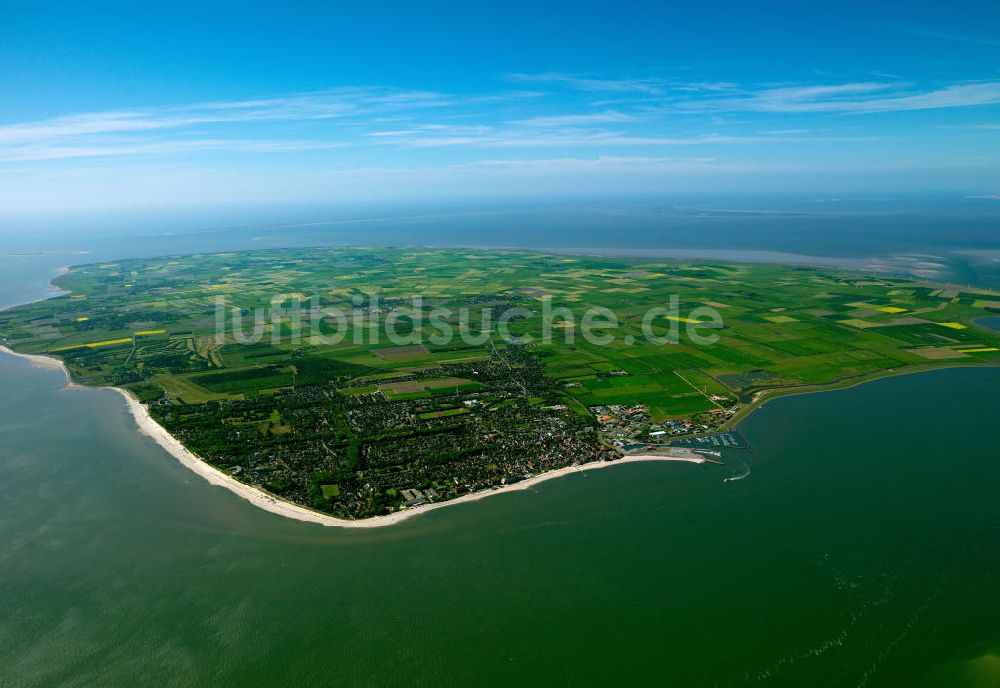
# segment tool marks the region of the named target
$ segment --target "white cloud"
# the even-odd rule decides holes
[[[514,128],[486,135],[474,136],[423,136],[421,132],[403,132],[401,136],[388,138],[389,143],[416,148],[454,147],[528,149],[540,148],[597,147],[644,147],[746,144],[802,143],[821,141],[875,141],[879,137],[857,136],[801,136],[793,133],[732,135],[713,133],[678,136],[636,135],[626,132],[588,129],[542,130],[525,130]]]
[[[333,90],[320,93],[302,94],[278,98],[222,102],[209,102],[190,105],[69,115],[41,121],[0,126],[0,145],[28,143],[79,136],[186,128],[197,125],[337,119],[375,116],[380,113],[451,105],[451,100],[439,94],[419,91],[397,91],[385,89],[358,88]]]
[[[542,116],[512,121],[511,124],[527,127],[554,127],[584,125],[599,123],[626,122],[637,118],[634,116],[611,110],[587,114],[573,114],[549,116]]]
[[[455,166],[461,168],[480,168],[514,170],[527,170],[546,173],[567,172],[620,171],[633,173],[646,169],[655,168],[659,170],[703,168],[717,164],[716,158],[682,158],[647,156],[599,156],[592,158],[568,157],[564,158],[522,159],[482,159],[466,165]]]
[[[516,73],[508,74],[507,78],[512,81],[528,83],[546,83],[559,84],[583,91],[604,92],[618,92],[660,94],[664,91],[664,83],[657,79],[616,79],[590,78],[554,72],[536,74]]]
[[[723,112],[744,111],[768,113],[872,113],[979,106],[1000,103],[1000,81],[951,85],[933,90],[919,91],[907,90],[897,83],[860,82],[835,85],[783,87],[751,91],[739,96],[676,102],[675,107],[681,110],[705,112]]]
[[[640,94],[648,96],[661,96],[669,92],[722,92],[736,89],[737,85],[731,82],[721,81],[688,81],[660,78],[601,78],[556,72],[544,73],[514,73],[506,75],[507,80],[525,83],[544,83],[557,85],[585,92],[622,93]]]
[[[1000,40],[984,37],[972,36],[958,32],[925,27],[902,25],[876,25],[875,28],[896,33],[926,38],[930,38],[988,46],[1000,46]]]
[[[390,130],[379,130],[366,133],[366,136],[381,138],[399,138],[426,134],[431,133],[439,135],[462,136],[482,135],[492,130],[492,127],[484,125],[458,125],[436,124],[426,124],[424,125],[417,125],[410,128]]]
[[[146,142],[118,143],[114,145],[39,145],[0,147],[0,162],[44,161],[122,156],[147,156],[207,152],[262,153],[290,152],[341,148],[344,144],[310,141],[257,140],[225,139],[192,139]]]
[[[975,106],[1000,102],[1000,81],[965,82],[929,87],[878,76],[847,83],[796,84],[743,87],[724,82],[676,82],[663,79],[603,79],[553,73],[512,77],[527,82],[553,84],[549,94],[499,90],[493,95],[463,95],[385,88],[347,88],[275,97],[90,112],[0,126],[0,206],[33,198],[39,205],[60,199],[116,202],[130,194],[136,199],[205,197],[214,200],[324,198],[331,192],[349,196],[463,192],[478,183],[479,193],[494,193],[504,185],[538,194],[561,185],[574,194],[585,175],[596,191],[604,192],[603,179],[617,179],[621,189],[655,188],[657,180],[697,177],[708,181],[711,172],[742,172],[751,186],[757,171],[794,174],[820,171],[824,165],[845,164],[874,176],[901,150],[913,158],[900,164],[932,171],[934,164],[962,163],[960,155],[982,152],[982,138],[934,126],[964,126],[989,130],[997,125],[956,124],[955,118],[922,118],[918,127],[878,130],[857,119],[834,125],[817,113],[858,114]],[[963,192],[996,189],[996,161],[981,162]],[[827,146],[822,142],[912,142],[919,139],[935,145]],[[942,185],[961,175],[940,174]],[[494,188],[492,175],[505,178]],[[518,173],[532,180],[516,183]]]

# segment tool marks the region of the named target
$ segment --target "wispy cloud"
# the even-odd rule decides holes
[[[214,124],[322,120],[370,117],[394,111],[441,107],[452,103],[449,98],[436,93],[367,88],[339,89],[320,93],[302,94],[279,98],[222,102],[211,102],[182,106],[77,114],[40,121],[0,126],[0,144],[36,143],[47,140],[99,134],[115,134],[172,129]]]
[[[592,103],[599,107],[617,106],[621,107],[646,105],[669,110],[707,112],[815,113],[868,113],[980,106],[1000,102],[1000,81],[965,82],[921,89],[902,80],[873,81],[777,86],[757,86],[718,81],[687,81],[652,78],[607,79],[551,72],[536,74],[511,74],[506,78],[516,81],[554,84],[582,92],[618,94],[618,99],[608,98]]]
[[[689,81],[657,77],[645,78],[605,78],[557,72],[543,73],[512,73],[505,76],[512,82],[553,84],[580,91],[600,93],[643,94],[651,96],[660,96],[670,92],[686,93],[695,92],[722,92],[738,88],[735,83],[723,81]]]
[[[143,142],[121,142],[111,145],[37,145],[0,147],[0,162],[17,162],[63,160],[78,158],[90,158],[132,156],[137,157],[212,152],[257,153],[281,153],[340,148],[343,144],[329,142],[227,139],[185,139],[179,140]]]
[[[526,127],[551,127],[572,126],[633,121],[637,116],[623,113],[616,111],[611,110],[587,114],[573,114],[550,116],[542,116],[512,121],[511,124]]]
[[[317,133],[325,135],[319,140],[304,140],[288,136],[297,133],[295,125],[333,123],[369,126],[372,121],[400,114],[408,116],[453,105],[455,100],[439,93],[378,88],[345,88],[273,98],[207,102],[185,105],[75,114],[39,121],[0,125],[0,162],[43,161],[90,157],[172,155],[208,152],[271,153],[337,148],[349,145],[348,141],[331,139],[329,130]],[[246,137],[262,127],[266,137]]]
[[[345,88],[276,97],[73,114],[45,120],[0,125],[0,162],[22,165],[88,158],[149,158],[154,156],[263,155],[351,148],[345,154],[360,162],[410,163],[418,150],[452,161],[484,149],[548,149],[568,153],[596,150],[608,154],[672,147],[756,146],[881,140],[859,126],[816,125],[809,116],[820,113],[858,114],[975,106],[1000,102],[1000,81],[957,83],[929,89],[894,80],[751,87],[722,82],[686,83],[655,79],[604,79],[551,73],[511,78],[564,85],[568,90],[545,98],[532,91],[501,91],[496,95],[464,95],[375,87]],[[594,92],[642,96],[614,107],[595,103]],[[777,124],[765,114],[801,115],[796,121]]]
[[[538,171],[547,173],[557,171],[587,171],[612,168],[634,170],[640,167],[675,168],[703,167],[713,165],[718,161],[714,158],[683,158],[652,156],[598,156],[591,158],[568,157],[563,158],[501,159],[483,159],[464,165],[456,166],[460,168],[479,168]]]
[[[422,124],[403,129],[369,131],[366,136],[388,139],[394,139],[431,134],[438,136],[451,136],[458,137],[483,135],[493,130],[493,127],[485,125],[463,125],[441,124]]]
[[[618,79],[592,78],[555,72],[537,73],[539,74],[517,73],[508,74],[507,79],[514,82],[559,84],[572,88],[585,91],[660,94],[664,92],[662,81],[657,79]]]
[[[959,32],[926,27],[903,25],[873,25],[872,28],[910,36],[938,39],[942,40],[996,47],[1000,46],[1000,39],[973,36]]]
[[[800,163],[752,161],[748,162],[732,162],[709,157],[619,156],[602,155],[594,157],[576,157],[509,159],[484,159],[452,168],[469,175],[486,174],[492,176],[504,175],[516,178],[561,178],[603,180],[623,179],[646,183],[670,180],[686,179],[690,176],[705,177],[715,175],[745,175],[812,172],[828,169],[821,165]]]
[[[774,131],[739,135],[715,133],[695,134],[677,136],[633,134],[625,131],[574,128],[541,130],[513,128],[493,131],[480,135],[461,134],[455,135],[428,135],[421,131],[396,132],[397,136],[387,136],[386,143],[415,148],[436,148],[451,147],[525,149],[554,148],[590,148],[699,146],[741,144],[752,145],[782,143],[804,143],[822,141],[875,141],[879,137],[857,136],[812,135],[804,131]]]
[[[691,100],[676,103],[675,107],[681,110],[705,112],[728,112],[741,111],[773,113],[872,113],[951,108],[970,107],[1000,103],[1000,80],[976,83],[956,84],[937,89],[920,91],[901,84],[890,82],[864,82],[833,85],[783,87],[749,91],[737,96],[720,98]]]

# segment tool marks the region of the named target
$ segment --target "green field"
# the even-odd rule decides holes
[[[994,293],[821,268],[694,261],[637,260],[556,256],[530,252],[411,249],[337,249],[313,248],[170,257],[78,266],[55,280],[68,294],[0,313],[0,337],[15,351],[61,357],[78,383],[125,387],[150,405],[155,416],[203,458],[264,489],[324,511],[358,517],[399,507],[398,489],[422,486],[444,496],[495,483],[504,476],[558,465],[561,450],[568,461],[604,452],[611,444],[599,434],[591,407],[641,405],[652,424],[687,419],[696,430],[746,411],[761,394],[809,389],[935,366],[1000,363],[1000,337],[973,321],[1000,311],[1000,297]],[[609,341],[587,341],[579,327],[588,310],[597,307],[616,318],[618,326],[600,331]],[[545,445],[533,459],[511,437],[527,428],[539,438],[562,438],[560,451]],[[710,345],[696,342],[687,329],[706,319],[697,309],[706,307],[721,316],[722,329],[694,331],[718,336]],[[512,342],[498,331],[498,320],[513,309],[508,332],[532,341]],[[646,335],[662,336],[678,332],[676,343],[652,343]],[[673,303],[673,311],[647,315]],[[253,337],[255,311],[262,314]]]

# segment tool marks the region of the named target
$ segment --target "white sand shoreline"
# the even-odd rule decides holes
[[[213,485],[223,487],[261,509],[284,517],[325,526],[352,528],[367,528],[391,526],[432,510],[457,504],[480,500],[491,496],[530,488],[542,482],[578,472],[596,470],[629,463],[670,461],[674,462],[705,463],[705,459],[654,455],[629,455],[614,461],[598,461],[568,466],[530,477],[513,484],[467,494],[446,501],[430,503],[405,509],[391,514],[355,520],[337,518],[288,502],[259,489],[243,483],[200,459],[152,418],[146,406],[125,390],[117,387],[93,388],[114,390],[123,397],[140,432],[149,437],[186,467]],[[51,357],[16,352],[0,344],[0,352],[28,360],[38,367],[49,369],[61,369],[66,376],[68,388],[86,388],[73,382],[68,370],[61,360]]]

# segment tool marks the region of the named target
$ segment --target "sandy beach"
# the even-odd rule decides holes
[[[16,352],[5,346],[0,345],[0,352],[21,358],[30,361],[34,365],[40,368],[62,370],[67,377],[67,381],[71,380],[68,370],[61,360],[52,357],[37,355],[27,354]]]
[[[512,491],[529,489],[542,482],[578,472],[595,470],[628,463],[660,461],[676,461],[703,464],[705,459],[656,455],[632,455],[612,462],[600,461],[565,467],[531,477],[512,485],[483,490],[445,501],[426,504],[405,509],[391,514],[355,520],[337,518],[288,502],[240,481],[201,460],[153,419],[145,406],[123,389],[111,388],[121,394],[127,403],[140,431],[155,441],[185,466],[212,484],[225,488],[263,510],[292,519],[328,526],[351,528],[367,528],[391,526],[435,509],[478,500]]]
[[[702,464],[706,460],[702,458],[650,454],[629,455],[614,461],[598,461],[565,467],[530,477],[511,485],[469,493],[453,499],[409,508],[391,514],[356,520],[342,519],[320,513],[284,500],[241,482],[200,459],[152,418],[147,408],[128,392],[117,387],[108,387],[124,399],[141,433],[149,437],[169,453],[183,465],[212,484],[226,489],[261,509],[284,517],[325,526],[352,528],[366,528],[390,526],[435,509],[478,500],[513,491],[529,489],[542,482],[562,477],[577,472],[591,471],[629,463],[670,461]],[[24,359],[41,368],[62,370],[66,377],[68,387],[86,389],[72,382],[68,369],[59,359],[46,356],[18,353],[0,344],[0,351]]]

